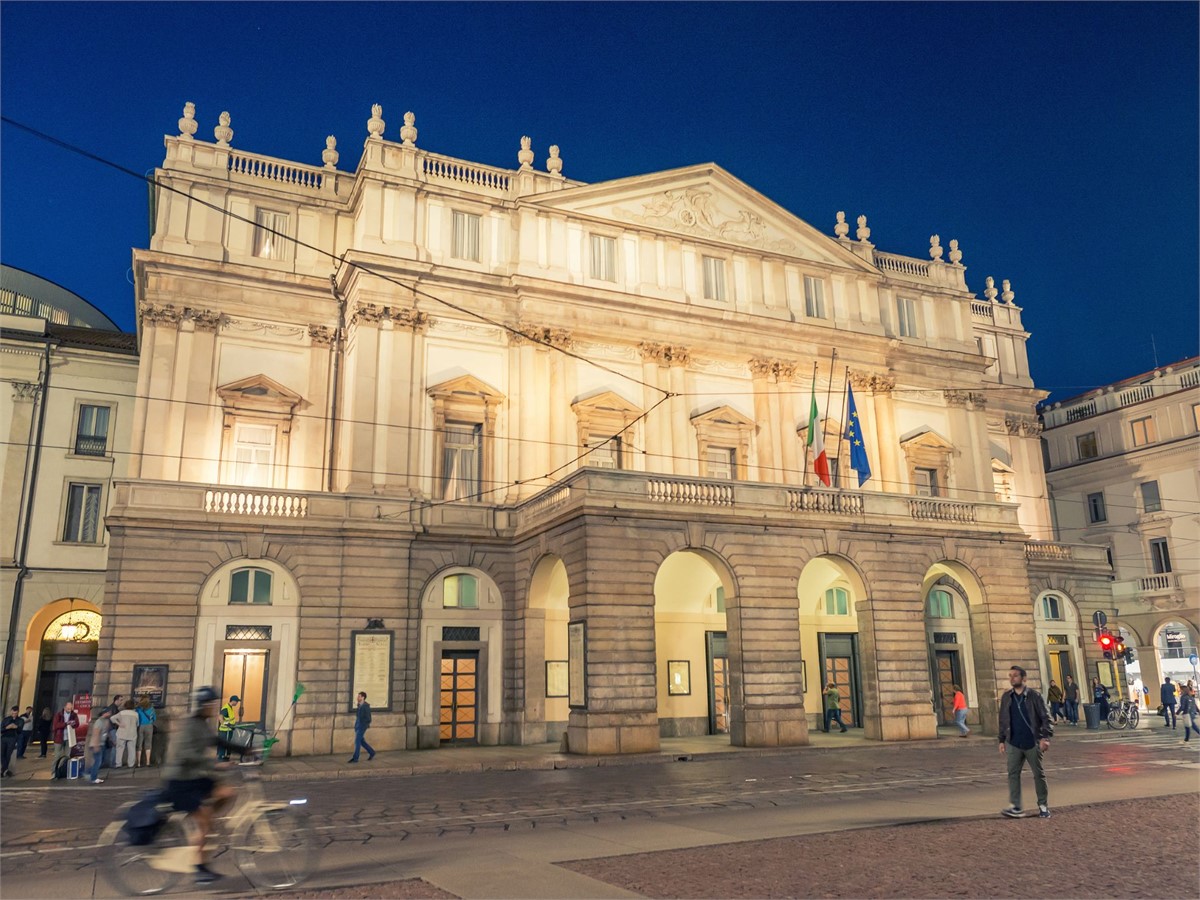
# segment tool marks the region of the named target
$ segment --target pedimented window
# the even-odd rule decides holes
[[[224,408],[220,475],[222,483],[267,488],[287,488],[287,470],[290,436],[297,409],[303,402],[302,396],[262,373],[218,387],[217,391]]]
[[[925,430],[901,441],[900,445],[906,457],[909,484],[913,486],[914,493],[926,496],[941,496],[946,494],[953,483],[953,460],[959,453],[950,442],[932,430]]]
[[[433,482],[434,496],[444,500],[486,500],[486,492],[495,486],[496,461],[495,432],[498,408],[505,398],[499,391],[474,376],[463,375],[431,387],[427,391],[432,400],[434,429]]]
[[[602,468],[626,469],[631,467],[630,447],[639,443],[635,433],[636,427],[630,427],[643,414],[639,408],[615,392],[608,391],[573,403],[572,408],[577,418],[578,440],[581,453],[586,449],[593,450],[579,463]]]
[[[726,405],[692,417],[691,422],[697,433],[698,449],[702,477],[727,478],[734,480],[744,479],[748,477],[750,443],[756,430],[755,422],[730,406]]]

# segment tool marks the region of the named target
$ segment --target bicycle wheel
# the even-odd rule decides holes
[[[194,870],[194,849],[190,846],[181,816],[172,816],[162,827],[153,843],[141,846],[130,844],[126,833],[119,822],[107,850],[102,850],[106,877],[117,890],[128,896],[145,896],[158,894],[173,887],[183,875]]]
[[[315,839],[306,814],[291,805],[265,808],[249,823],[235,844],[237,852],[237,864],[249,880],[259,889],[286,889],[301,883],[312,871],[316,863],[316,848]]]
[[[1128,726],[1130,729],[1134,729],[1138,726],[1140,719],[1140,711],[1135,707],[1130,710]]]
[[[1119,709],[1112,709],[1107,718],[1107,723],[1108,727],[1115,729],[1122,727],[1120,721],[1121,713]]]

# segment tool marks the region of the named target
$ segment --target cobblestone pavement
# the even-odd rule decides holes
[[[848,751],[806,749],[768,757],[723,757],[700,762],[539,771],[491,772],[399,778],[385,777],[265,784],[272,800],[306,796],[313,824],[324,846],[471,835],[497,831],[549,829],[593,823],[643,821],[708,811],[787,807],[846,794],[911,795],[955,785],[995,788],[998,802],[1004,798],[1004,773],[993,739],[982,738],[907,745],[874,746]],[[4,787],[0,815],[0,857],[7,867],[18,860],[22,871],[51,871],[60,866],[85,867],[95,863],[94,842],[117,806],[136,797],[154,782],[148,776],[138,783],[91,785],[81,782],[33,787]],[[1046,766],[1051,779],[1099,779],[1148,766],[1171,765],[1190,766],[1181,771],[1194,785],[1197,750],[1172,736],[1146,731],[1119,737],[1078,734],[1055,743]]]

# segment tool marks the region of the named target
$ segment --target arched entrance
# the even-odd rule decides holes
[[[1197,668],[1191,662],[1191,658],[1197,654],[1197,633],[1195,628],[1181,618],[1164,623],[1156,630],[1153,641],[1156,654],[1159,660],[1160,682],[1168,676],[1175,682],[1185,683],[1190,679],[1198,679]]]
[[[23,683],[34,686],[29,696],[22,698],[24,705],[32,705],[37,713],[47,707],[56,711],[67,701],[92,692],[102,618],[97,607],[84,600],[68,598],[49,603],[33,618],[28,626],[23,668]]]
[[[1035,633],[1039,652],[1039,662],[1044,673],[1045,691],[1049,689],[1051,679],[1065,691],[1068,675],[1080,686],[1081,693],[1088,684],[1080,644],[1080,621],[1077,608],[1074,603],[1065,593],[1055,590],[1040,593],[1034,602]]]
[[[655,603],[656,689],[659,727],[662,738],[729,733],[731,712],[731,677],[726,628],[726,603],[733,595],[732,580],[722,565],[700,551],[686,550],[673,553],[659,566],[654,583]]]
[[[805,705],[810,727],[823,727],[823,690],[832,681],[838,689],[843,722],[850,727],[862,727],[864,718],[861,662],[858,639],[857,604],[866,598],[865,587],[858,573],[849,561],[837,556],[827,555],[814,558],[805,565],[798,581],[799,625],[805,696]]]
[[[525,643],[527,656],[525,718],[527,732],[523,741],[560,741],[567,730],[569,716],[567,671],[568,660],[569,587],[567,570],[561,559],[553,555],[546,555],[537,563],[531,579],[525,625]],[[540,723],[544,723],[544,733],[539,735]]]
[[[965,589],[951,575],[945,574],[936,578],[925,590],[925,610],[927,646],[933,690],[934,711],[939,725],[955,725],[953,702],[955,685],[962,690],[968,706],[968,723],[979,724],[978,698],[972,649],[970,611]]]

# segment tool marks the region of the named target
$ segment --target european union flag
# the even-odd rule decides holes
[[[845,437],[849,444],[850,450],[850,466],[857,474],[859,488],[872,476],[860,421],[851,387],[847,384],[849,417],[845,433]]]

